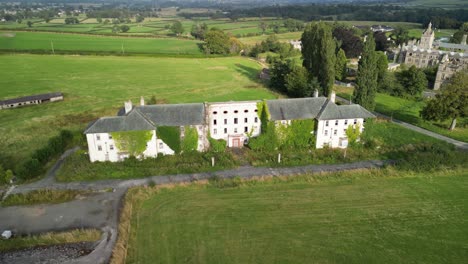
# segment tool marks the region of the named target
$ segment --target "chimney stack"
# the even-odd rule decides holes
[[[318,98],[318,89],[315,89],[314,92],[313,96],[314,98]]]
[[[145,105],[145,101],[143,96],[141,96],[140,101],[140,106],[144,106]]]
[[[125,114],[128,114],[132,109],[133,108],[131,100],[130,100],[126,102],[124,102]]]
[[[462,38],[461,45],[466,45],[467,43],[467,36],[465,33]]]
[[[330,96],[330,101],[334,103],[335,103],[336,95],[335,91],[332,91],[331,95]]]

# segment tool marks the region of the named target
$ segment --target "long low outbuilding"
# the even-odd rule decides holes
[[[0,100],[0,109],[6,109],[13,108],[30,105],[35,105],[44,103],[49,102],[59,101],[63,100],[63,94],[60,92],[56,92],[52,93],[48,93],[22,97],[4,100]]]

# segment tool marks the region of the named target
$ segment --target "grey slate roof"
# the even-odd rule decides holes
[[[51,99],[51,98],[63,96],[63,94],[59,92],[54,92],[56,93],[51,93],[35,95],[22,97],[4,100],[2,100],[0,101],[0,105],[3,105],[12,104],[25,102],[37,100],[42,100]]]
[[[174,126],[197,125],[205,124],[204,123],[205,108],[203,103],[193,103],[189,104],[177,104],[155,105],[141,106],[135,107],[135,110],[140,112],[144,115],[153,123],[157,126]]]
[[[356,104],[350,105],[337,105],[329,101],[328,100],[326,104],[316,119],[320,120],[343,119],[366,118],[371,118],[375,117],[373,114],[361,106]]]
[[[315,98],[306,98],[288,99],[268,100],[267,104],[271,119],[272,121],[281,120],[290,120],[313,119],[317,117],[320,111],[327,100],[325,97],[319,97]]]
[[[454,49],[467,50],[468,52],[468,45],[466,45],[451,43],[439,42],[439,46],[445,48]]]
[[[90,124],[84,133],[86,134],[97,133],[105,133],[121,131],[129,131],[150,130],[154,130],[155,126],[140,113],[136,111],[131,111],[127,116],[105,117],[101,118]]]

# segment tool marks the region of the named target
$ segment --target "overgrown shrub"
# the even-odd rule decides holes
[[[225,140],[221,139],[217,140],[210,137],[208,138],[210,145],[210,150],[214,152],[223,152],[225,151],[227,147],[227,143]]]
[[[437,170],[444,168],[467,167],[468,163],[468,156],[454,150],[454,147],[450,145],[437,143],[419,143],[421,144],[412,145],[411,148],[406,147],[402,152],[405,154],[404,158],[398,161],[397,166],[399,169],[420,172]]]
[[[66,130],[62,130],[58,136],[55,136],[49,139],[47,145],[35,151],[29,159],[27,159],[21,164],[17,167],[16,171],[19,178],[24,180],[32,178],[37,176],[41,174],[44,170],[43,166],[45,166],[49,161],[63,153],[73,140],[73,132]]]

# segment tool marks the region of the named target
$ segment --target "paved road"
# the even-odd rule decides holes
[[[234,177],[249,178],[265,176],[291,176],[310,173],[328,172],[381,167],[392,162],[392,161],[371,160],[351,163],[339,164],[313,165],[290,167],[273,168],[245,166],[234,169],[214,172],[183,174],[159,176],[154,176],[140,179],[122,180],[105,180],[89,182],[75,182],[65,183],[51,182],[47,178],[43,180],[29,184],[17,186],[10,194],[21,193],[25,193],[33,190],[44,189],[66,189],[89,190],[100,190],[108,188],[125,189],[136,186],[146,185],[151,183],[158,184],[177,183],[208,179],[215,176],[222,178],[230,178]]]
[[[389,116],[376,112],[374,112],[375,115],[381,117],[388,119],[392,122],[399,125],[422,134],[441,140],[454,145],[458,148],[464,150],[468,150],[468,143],[467,143],[450,138],[433,132],[414,125],[395,119],[389,117]],[[338,96],[336,96],[336,99],[342,102],[349,104],[349,100],[346,99]]]

